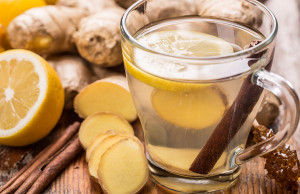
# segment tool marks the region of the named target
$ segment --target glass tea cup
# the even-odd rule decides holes
[[[128,9],[121,20],[122,48],[125,68],[129,86],[144,132],[147,157],[152,178],[159,184],[168,189],[175,191],[187,193],[206,192],[224,189],[234,184],[240,172],[240,165],[258,156],[268,153],[281,146],[290,138],[295,131],[299,121],[299,102],[298,97],[290,83],[283,78],[270,72],[272,63],[278,26],[276,19],[272,12],[262,4],[254,0],[238,1],[226,10],[226,6],[215,6],[210,8],[206,0],[174,0],[170,1],[144,0],[136,3]],[[284,112],[279,132],[271,138],[261,143],[245,148],[247,138],[263,99],[265,89],[273,93],[280,99]]]

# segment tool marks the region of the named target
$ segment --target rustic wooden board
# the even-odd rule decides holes
[[[277,44],[273,68],[273,72],[277,73],[290,80],[295,87],[296,91],[300,94],[300,83],[299,79],[300,75],[300,55],[300,29],[299,21],[300,22],[300,0],[290,0],[286,3],[281,0],[269,0],[266,4],[276,15],[280,26],[277,40]],[[52,133],[44,139],[33,145],[20,148],[11,148],[0,145],[0,187],[7,181],[23,166],[29,161],[44,147],[64,132],[62,128],[77,118],[72,112],[65,112],[60,123]],[[88,174],[86,163],[82,154],[48,187],[44,193],[60,193],[73,194],[82,193],[86,194],[101,193],[99,185],[91,180]],[[258,158],[242,166],[242,172],[236,185],[233,187],[221,193],[283,193],[283,191],[273,180],[269,180],[266,176],[263,159]],[[141,193],[146,194],[150,194],[169,193],[157,187],[150,179]],[[299,128],[290,142],[300,157],[300,132]],[[142,133],[138,123],[135,123],[136,136],[142,137]]]

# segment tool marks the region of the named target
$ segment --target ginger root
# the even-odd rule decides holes
[[[79,133],[79,138],[80,142],[84,149],[88,148],[96,138],[99,134],[104,133],[110,130],[111,130],[115,133],[127,133],[133,135],[134,135],[134,132],[132,127],[128,122],[128,121],[121,117],[115,114],[111,113],[102,112],[98,112],[87,117],[83,122],[80,128]]]
[[[195,15],[197,12],[195,8],[196,7],[192,5],[189,0],[166,0],[162,1],[158,0],[152,0],[147,3],[147,9],[151,10],[151,12],[145,12],[145,15],[148,16],[149,21],[155,21],[173,17],[175,17],[187,15]]]
[[[75,98],[74,102],[74,106],[75,110],[81,118],[85,118],[90,115],[97,112],[111,112],[122,116],[130,122],[134,121],[137,117],[136,109],[135,108],[129,90],[127,82],[125,76],[121,75],[114,75],[97,81],[89,85],[82,90]]]
[[[80,90],[84,89],[83,88],[97,79],[92,70],[90,69],[89,64],[80,57],[75,55],[64,55],[60,56],[57,56],[51,57],[47,60],[52,67],[54,68],[58,75],[61,81],[64,88],[65,94],[65,108],[68,109],[72,109],[73,107],[73,100]]]
[[[55,5],[50,5],[42,7],[30,9],[17,17],[11,21],[7,29],[8,39],[13,48],[20,48],[29,50],[48,56],[55,53],[70,52],[76,52],[76,47],[73,38],[73,34],[78,28],[79,23],[81,19],[97,12],[100,12],[109,7],[117,7],[118,5],[112,0],[92,0],[88,1],[80,0],[61,0]],[[121,58],[121,55],[113,57],[117,58]],[[105,48],[102,50],[109,49],[111,48]],[[92,29],[90,30],[94,31],[96,30]]]
[[[118,65],[122,63],[121,41],[120,28],[120,20],[124,12],[124,9],[118,7],[106,9],[98,13],[82,19],[78,27],[78,31],[74,32],[74,40],[79,52],[81,56],[88,60],[91,63],[106,67],[110,67]]]
[[[114,144],[105,151],[101,157],[100,162],[98,169],[98,179],[101,186],[103,190],[107,193],[136,193],[140,191],[147,182],[149,172],[146,158],[144,154],[144,148],[140,141],[137,138],[133,137],[132,138],[124,139]]]
[[[216,0],[197,0],[195,1],[199,2],[197,7],[199,15],[208,17],[225,18],[232,21],[239,22],[250,25],[255,25],[257,26],[261,24],[261,20],[262,14],[260,10],[255,7],[250,3],[244,0],[228,0],[224,1]]]
[[[35,52],[39,54],[47,55],[55,53],[59,53],[67,51],[74,52],[76,51],[76,47],[72,41],[72,36],[81,18],[87,16],[87,12],[81,9],[75,8],[71,8],[63,6],[59,6],[49,5],[50,6],[39,7],[30,9],[12,20],[8,26],[7,31],[8,40],[10,44],[13,48],[20,48],[30,50]]]
[[[73,109],[73,101],[76,95],[85,87],[89,84],[95,81],[95,80],[105,78],[116,74],[123,70],[119,68],[112,68],[108,69],[93,65],[89,63],[85,60],[77,55],[67,54],[63,55],[53,56],[46,59],[52,67],[56,70],[64,88],[65,94],[65,109]]]

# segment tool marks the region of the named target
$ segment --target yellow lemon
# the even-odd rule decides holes
[[[4,27],[7,27],[10,21],[14,19],[14,18],[22,13],[27,10],[31,8],[36,7],[45,6],[46,4],[44,0],[0,0],[0,23],[2,23]]]
[[[133,52],[133,58],[129,59],[128,55],[124,54],[124,63],[127,70],[131,75],[145,83],[159,89],[173,91],[189,91],[209,86],[209,84],[203,84],[179,81],[173,81],[179,79],[187,80],[193,78],[193,75],[201,65],[193,65],[183,64],[182,61],[176,58],[169,58],[157,56],[139,49],[135,49]],[[139,38],[138,39],[139,42],[146,47],[162,53],[171,54],[175,56],[206,57],[229,54],[234,52],[233,48],[230,43],[218,37],[203,33],[193,31],[175,30],[171,30],[169,31],[165,31],[153,32]],[[124,44],[123,49],[128,52]],[[195,80],[200,78],[195,76]]]
[[[16,49],[7,51],[0,54],[0,144],[12,146],[24,146],[35,142],[47,135],[56,124],[62,112],[64,103],[64,93],[63,88],[58,76],[52,67],[40,56],[30,51]]]

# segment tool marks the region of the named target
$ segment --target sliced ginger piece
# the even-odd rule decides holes
[[[109,130],[113,130],[116,133],[128,133],[134,136],[134,132],[132,127],[128,122],[127,120],[113,113],[101,112],[90,115],[83,122],[79,130],[79,139],[81,144],[84,149],[87,149],[90,144],[94,141],[99,134],[104,133]]]
[[[92,153],[97,147],[100,144],[107,138],[112,136],[119,135],[117,136],[131,137],[134,135],[126,133],[121,133],[117,134],[112,130],[110,130],[106,132],[98,135],[94,141],[93,141],[91,145],[89,145],[86,151],[86,161],[88,162]]]
[[[74,104],[75,111],[77,112],[80,117],[85,118],[90,115],[97,112],[110,112],[115,113],[122,116],[130,122],[134,121],[137,117],[136,109],[135,108],[129,90],[127,82],[125,76],[121,75],[114,75],[109,77],[95,82],[91,84],[86,87],[75,97]]]
[[[91,152],[88,162],[88,166],[89,172],[92,177],[93,178],[97,180],[98,178],[97,172],[100,161],[103,154],[106,150],[114,144],[123,139],[134,137],[128,134],[116,134],[114,135],[110,135],[104,138]]]
[[[117,134],[112,130],[110,130],[104,133],[99,134],[87,148],[86,151],[86,161],[88,162],[92,152],[104,139],[108,137]]]
[[[153,106],[157,112],[162,118],[171,123],[182,127],[196,129],[203,129],[212,125],[218,122],[222,117],[227,107],[227,100],[225,94],[219,88],[215,87],[207,87],[196,90],[187,92],[172,91],[162,90],[155,90],[152,96],[152,102]]]
[[[140,141],[136,138],[128,138],[130,139],[125,139],[118,142],[113,145],[105,151],[101,158],[99,166],[98,171],[99,182],[103,190],[107,193],[119,194],[130,193],[136,193],[141,190],[147,181],[148,177],[148,166],[146,158],[144,152],[144,148]]]

